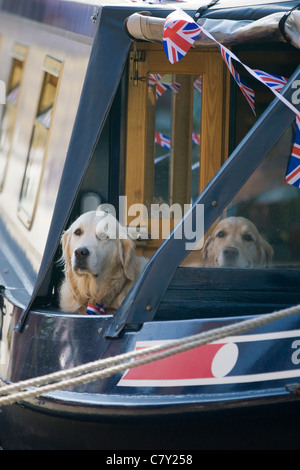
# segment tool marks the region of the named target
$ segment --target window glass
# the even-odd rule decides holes
[[[204,248],[200,251],[191,254],[186,258],[191,260],[191,265],[196,265],[209,267],[248,268],[266,268],[273,267],[300,268],[300,248],[299,244],[300,236],[300,189],[285,182],[285,177],[295,134],[292,127],[290,127],[231,201],[219,219],[205,236]]]
[[[298,267],[300,263],[300,249],[299,245],[300,235],[300,189],[285,182],[285,177],[293,143],[294,135],[293,129],[291,127],[274,147],[233,200],[226,210],[225,216],[242,216],[248,218],[255,224],[259,231],[272,247],[274,254],[271,265],[273,266]]]
[[[154,132],[154,163],[153,202],[170,204],[177,203],[183,204],[193,200],[198,196],[199,192],[200,144],[201,110],[202,76],[187,74],[149,74],[149,98],[150,108],[148,118],[148,133]],[[151,131],[151,114],[154,125]]]
[[[149,92],[152,103],[155,98],[155,129],[154,140],[155,144],[154,149],[154,178],[153,201],[170,203],[170,182],[171,160],[172,125],[173,101],[173,95],[171,87],[178,92],[181,84],[174,83],[172,74],[150,74],[149,79]]]
[[[202,76],[201,75],[195,78],[193,82],[193,118],[192,141],[192,151],[191,174],[191,203],[193,203],[200,193],[199,189],[200,181],[200,148],[201,114],[201,108],[202,86]]]
[[[31,226],[37,201],[40,183],[42,175],[51,120],[56,97],[61,62],[47,56],[45,63],[43,81],[36,118],[34,122],[29,152],[22,185],[18,210],[18,214],[23,223],[29,228]]]
[[[14,128],[17,111],[17,107],[23,75],[25,61],[27,53],[27,48],[16,43],[13,50],[13,56],[9,78],[6,90],[6,103],[3,112],[0,130],[0,190],[2,190],[4,184],[8,160],[11,148]]]

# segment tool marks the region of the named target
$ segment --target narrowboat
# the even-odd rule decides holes
[[[300,178],[299,168],[300,14],[298,2],[287,0],[86,1],[72,0],[0,0],[0,241],[0,447],[5,450],[156,450],[191,451],[196,450],[299,449],[300,387]],[[144,269],[114,314],[78,314],[60,309],[59,288],[63,278],[61,236],[82,213],[100,208],[114,208],[117,218],[134,236],[137,254],[149,259]],[[233,222],[240,245],[227,244],[226,253],[219,248],[229,235],[228,221]],[[248,222],[255,226],[255,236],[244,228]]]

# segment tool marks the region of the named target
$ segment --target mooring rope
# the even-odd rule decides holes
[[[0,395],[6,395],[0,397],[0,406],[9,405],[20,401],[29,400],[55,390],[63,389],[105,378],[118,373],[161,359],[210,343],[239,334],[298,313],[300,313],[300,304],[289,308],[280,310],[236,323],[213,329],[208,331],[182,338],[168,341],[165,343],[133,351],[105,359],[102,359],[61,371],[7,385],[0,387]]]

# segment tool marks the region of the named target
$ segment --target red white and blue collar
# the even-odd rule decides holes
[[[106,315],[106,312],[103,306],[97,303],[95,304],[97,305],[89,304],[88,304],[87,308],[86,313],[90,315]]]

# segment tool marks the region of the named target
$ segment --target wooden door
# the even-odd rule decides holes
[[[127,213],[125,219],[132,230],[136,225],[140,226],[141,232],[146,234],[138,244],[140,253],[150,257],[187,208],[196,198],[215,174],[227,157],[229,79],[226,67],[218,49],[192,50],[182,60],[175,64],[170,64],[161,46],[147,43],[135,43],[130,55],[128,97],[125,194],[127,198]],[[139,207],[144,207],[143,214],[138,211]],[[152,210],[164,206],[165,210]]]

